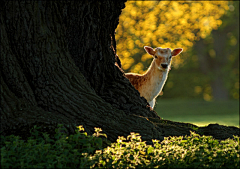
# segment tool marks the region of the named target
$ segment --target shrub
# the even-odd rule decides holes
[[[153,145],[147,145],[146,142],[141,140],[141,136],[137,133],[131,133],[127,138],[123,137],[119,137],[116,142],[105,148],[103,148],[103,140],[99,136],[107,136],[100,133],[102,129],[95,128],[96,133],[92,136],[89,136],[80,125],[76,131],[76,134],[68,136],[60,132],[62,125],[56,130],[55,139],[50,139],[49,135],[44,133],[40,136],[37,130],[38,128],[35,126],[32,132],[32,136],[26,141],[22,141],[20,137],[11,135],[6,137],[1,136],[1,167],[14,168],[97,168],[180,168],[239,168],[239,153],[239,137],[234,136],[234,139],[228,139],[223,141],[219,141],[209,136],[201,136],[192,132],[190,136],[180,137],[167,137],[161,142],[157,140],[153,140]]]
[[[26,141],[21,140],[20,137],[11,135],[6,137],[1,136],[1,167],[6,168],[64,168],[75,168],[79,167],[81,168],[87,166],[89,162],[87,155],[91,154],[96,150],[102,148],[102,139],[95,136],[102,136],[105,134],[100,134],[101,129],[95,129],[96,133],[92,136],[88,136],[86,132],[80,132],[84,130],[82,126],[77,127],[76,134],[67,137],[65,134],[60,132],[62,130],[67,130],[63,128],[60,124],[58,129],[56,129],[55,139],[51,139],[47,133],[43,133],[41,138],[41,134],[37,131],[38,127],[34,127],[33,131],[31,131],[32,136]]]
[[[192,132],[190,136],[180,137],[173,137],[165,138],[161,143],[157,140],[153,140],[154,146],[146,145],[144,141],[143,143],[139,134],[130,133],[132,134],[127,138],[128,142],[125,142],[126,139],[123,137],[119,137],[116,143],[112,143],[111,147],[107,147],[106,149],[97,151],[91,158],[96,158],[100,160],[95,159],[96,163],[92,165],[92,167],[115,168],[115,167],[122,168],[132,168],[136,167],[143,168],[239,168],[239,137],[234,137],[234,139],[229,139],[220,142],[214,139],[210,136],[201,136]]]

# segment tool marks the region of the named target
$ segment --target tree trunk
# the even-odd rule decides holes
[[[89,134],[93,133],[95,127],[101,127],[108,137],[109,141],[115,141],[118,136],[126,136],[131,132],[136,132],[141,134],[143,140],[150,141],[153,139],[158,139],[162,140],[164,136],[190,134],[190,126],[170,128],[173,124],[162,124],[159,116],[149,106],[147,102],[144,98],[140,97],[139,93],[124,76],[119,59],[116,54],[116,45],[114,32],[118,24],[118,18],[124,6],[125,0],[119,1],[106,0],[102,1],[91,0],[89,1],[4,1],[1,7],[1,102],[1,135],[8,135],[12,134],[19,135],[26,139],[29,135],[30,129],[35,125],[42,126],[42,131],[54,134],[57,124],[63,124],[69,134],[73,134],[77,125],[83,125],[85,129]]]
[[[201,72],[209,76],[210,75],[211,75],[210,86],[211,84],[212,91],[212,95],[215,100],[225,100],[229,98],[228,92],[226,86],[225,88],[224,79],[223,81],[225,72],[224,74],[222,67],[224,67],[227,63],[227,57],[225,51],[226,39],[226,35],[222,34],[215,30],[212,31],[213,38],[214,40],[212,49],[215,53],[214,56],[210,56],[209,51],[210,50],[209,46],[210,46],[206,41],[202,39],[197,42],[196,43],[194,47],[196,52],[198,56],[200,68]]]
[[[214,73],[216,76],[211,84],[212,88],[213,97],[218,100],[225,100],[229,99],[229,97],[227,89],[225,86],[224,81],[224,73],[222,68],[227,64],[228,60],[227,53],[226,54],[227,38],[227,33],[229,32],[221,32],[217,30],[213,30],[212,33],[214,41],[213,46],[213,48],[216,53],[216,57],[214,58],[214,62],[215,64],[213,65]]]
[[[3,115],[1,120],[2,132],[6,134],[26,131],[36,123],[45,127],[54,129],[59,122],[68,127],[69,133],[73,133],[76,125],[83,125],[88,132],[92,133],[94,127],[101,127],[111,139],[116,139],[118,135],[126,135],[133,131],[141,133],[149,140],[154,134],[158,139],[160,134],[155,128],[145,117],[152,117],[159,118],[155,111],[150,110],[145,99],[140,97],[138,92],[133,88],[128,80],[123,76],[123,72],[115,64],[115,47],[114,32],[118,23],[118,18],[124,5],[124,1],[119,1],[115,2],[110,1],[71,1],[67,2],[41,1],[32,1],[28,2],[22,1],[6,1],[2,7],[1,18],[1,84],[2,88],[1,111]]]

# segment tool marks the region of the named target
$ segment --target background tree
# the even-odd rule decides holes
[[[116,37],[118,45],[118,54],[122,61],[123,69],[127,72],[135,72],[144,73],[153,58],[144,51],[143,46],[148,45],[155,47],[159,46],[175,48],[176,47],[183,47],[185,52],[174,60],[173,66],[178,71],[172,71],[164,88],[164,98],[203,98],[210,101],[213,97],[218,98],[217,93],[223,92],[225,88],[215,86],[214,88],[219,90],[213,91],[213,86],[214,73],[221,71],[225,72],[224,79],[224,83],[228,82],[227,87],[225,90],[225,95],[230,95],[230,98],[238,99],[238,68],[237,60],[238,56],[238,48],[237,31],[240,27],[236,23],[238,20],[236,15],[239,11],[237,7],[231,12],[232,6],[238,5],[237,2],[210,1],[208,2],[169,2],[165,1],[161,2],[152,1],[144,2],[136,2],[128,1],[120,19],[120,23],[117,29],[117,33]],[[233,34],[232,38],[229,37],[225,47],[217,48],[223,50],[229,50],[230,44],[234,42],[235,49],[230,50],[235,52],[229,57],[226,55],[216,56],[214,60],[204,59],[209,53],[213,54],[212,46],[213,38],[213,34],[226,36],[227,35],[219,30],[228,25],[232,29],[228,35]],[[218,62],[227,63],[222,67]],[[196,45],[203,41],[206,45]],[[216,71],[211,71],[213,63]],[[235,63],[234,70],[232,66],[230,62]],[[226,71],[227,67],[233,69]],[[231,61],[226,58],[233,58]],[[203,68],[208,65],[208,69]],[[217,39],[215,42],[219,42]]]
[[[184,54],[185,59],[183,63],[178,67],[176,71],[172,71],[164,89],[164,96],[160,99],[169,98],[192,98],[190,99],[202,98],[207,101],[221,99],[239,99],[239,6],[239,2],[235,1],[230,1],[228,5],[229,5],[229,10],[221,17],[222,23],[217,30],[213,30],[205,39],[201,39],[193,43],[193,47],[189,48]],[[221,77],[220,82],[217,78]],[[222,45],[218,45],[219,42]],[[215,53],[217,49],[218,53]]]
[[[216,29],[221,23],[220,17],[223,15],[228,8],[227,2],[221,2],[217,1],[211,2],[183,2],[161,1],[162,2],[154,1],[130,1],[126,3],[126,7],[123,12],[120,18],[120,23],[116,31],[117,33],[116,37],[118,46],[117,46],[119,58],[121,58],[123,69],[127,71],[139,72],[142,73],[146,68],[145,62],[149,63],[152,57],[143,50],[144,45],[167,47],[175,48],[180,47],[184,48],[184,52],[193,45],[193,42],[201,37],[205,38],[210,33],[212,29]],[[177,62],[173,65],[178,66],[183,60],[179,56]]]
[[[223,23],[217,30],[213,30],[211,34],[207,38],[197,41],[194,47],[194,52],[198,57],[200,70],[205,76],[209,77],[209,83],[211,87],[211,91],[210,96],[216,99],[227,99],[232,98],[239,99],[239,1],[230,1],[229,4],[229,9],[227,13],[221,18]]]

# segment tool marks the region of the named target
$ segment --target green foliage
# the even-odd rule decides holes
[[[172,98],[191,99],[205,99],[205,94],[207,94],[211,93],[211,88],[209,83],[210,79],[211,78],[205,75],[205,74],[201,72],[198,62],[196,62],[197,58],[197,56],[192,56],[185,60],[184,65],[185,66],[179,67],[177,70],[174,66],[171,70],[168,76],[168,78],[163,89],[163,94],[161,98],[168,99]]]
[[[121,137],[118,138],[116,143],[113,143],[103,150],[102,139],[97,136],[107,136],[100,133],[102,129],[95,128],[96,133],[92,136],[88,136],[86,132],[78,132],[84,130],[80,125],[75,135],[71,135],[67,137],[61,131],[66,129],[63,128],[56,129],[55,140],[49,138],[48,134],[44,133],[42,138],[37,131],[37,127],[36,126],[32,132],[32,136],[25,142],[18,137],[13,135],[5,137],[1,136],[1,167],[6,168],[90,168],[162,168],[235,168],[239,167],[239,159],[240,155],[239,150],[239,137],[234,137],[234,139],[230,139],[219,142],[210,136],[200,136],[192,132],[190,136],[180,137],[172,137],[166,138],[161,142],[157,140],[153,140],[153,146],[146,144],[138,133],[132,133],[127,138]]]
[[[128,1],[125,8],[122,12],[119,19],[119,24],[116,30],[117,49],[117,53],[121,61],[124,72],[144,73],[147,69],[152,61],[152,56],[146,53],[142,46],[163,47],[168,47],[172,49],[180,47],[184,49],[180,55],[173,60],[173,68],[170,72],[169,77],[163,89],[164,94],[162,98],[202,98],[207,101],[217,99],[213,91],[217,87],[213,86],[216,77],[220,77],[224,86],[227,90],[230,99],[239,99],[239,7],[239,1]],[[213,36],[214,31],[218,37],[225,37],[220,40]],[[201,38],[203,41],[203,46],[198,45]],[[196,48],[200,48],[202,52],[196,51]],[[216,48],[221,49],[220,53]],[[226,45],[219,46],[220,43]]]
[[[136,168],[134,167],[143,168],[235,168],[239,167],[239,137],[235,137],[231,141],[230,139],[220,142],[214,139],[210,136],[201,136],[191,132],[191,136],[179,137],[173,137],[165,138],[165,140],[160,143],[158,140],[153,140],[154,146],[146,145],[146,143],[141,141],[141,138],[139,134],[131,133],[127,138],[128,142],[125,142],[126,138],[120,136],[116,143],[114,143],[103,151],[97,151],[93,157],[97,162],[96,158],[100,160],[91,167],[114,168],[116,167],[121,168]]]
[[[32,136],[28,138],[26,142],[20,139],[20,137],[11,135],[6,137],[1,136],[1,168],[8,168],[10,167],[15,168],[55,168],[73,168],[86,166],[88,164],[88,160],[85,155],[92,153],[96,150],[102,148],[102,139],[95,136],[105,136],[104,134],[98,133],[102,130],[96,128],[95,131],[96,132],[94,136],[88,136],[86,132],[83,132],[84,130],[82,126],[77,127],[76,134],[67,137],[62,131],[66,130],[64,127],[63,129],[61,124],[58,129],[56,129],[55,139],[51,139],[47,133],[43,133],[41,137],[40,134],[37,130],[39,128],[35,126],[31,132]]]
[[[227,89],[231,98],[235,99],[239,99],[239,1],[229,1],[229,9],[225,15],[221,18],[223,23],[216,32],[217,32],[215,36],[212,33],[203,40],[204,44],[204,54],[205,60],[209,60],[208,61],[211,65],[205,74],[210,79],[210,83],[217,75],[221,76],[223,80],[225,88]],[[223,48],[220,52],[218,49],[218,44],[224,44],[220,47]],[[215,39],[216,36],[222,39]],[[217,41],[221,41],[220,43]],[[218,67],[216,68],[213,67]]]
[[[212,30],[217,29],[222,23],[221,16],[225,14],[229,9],[228,2],[218,1],[196,1],[192,2],[180,1],[127,1],[126,6],[122,12],[119,19],[119,24],[116,30],[117,49],[117,53],[121,60],[122,67],[125,71],[129,71],[137,73],[143,73],[149,65],[149,61],[152,60],[152,56],[146,53],[142,46],[162,47],[165,48],[167,47],[172,49],[181,47],[185,53],[188,49],[192,47],[195,41],[205,37],[210,34]],[[182,64],[185,56],[181,54],[179,58],[178,56],[172,64],[176,67]]]

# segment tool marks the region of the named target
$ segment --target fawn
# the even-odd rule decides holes
[[[172,60],[172,56],[173,57],[181,53],[184,50],[181,48],[176,48],[172,52],[170,48],[162,48],[158,47],[154,49],[153,48],[148,46],[144,46],[144,48],[148,54],[152,55],[154,59],[153,60],[150,66],[146,72],[146,73],[142,75],[133,73],[126,73],[125,75],[129,80],[134,87],[139,91],[140,95],[146,99],[152,108],[153,109],[155,104],[155,100],[158,95],[160,94],[165,83],[169,72]]]

